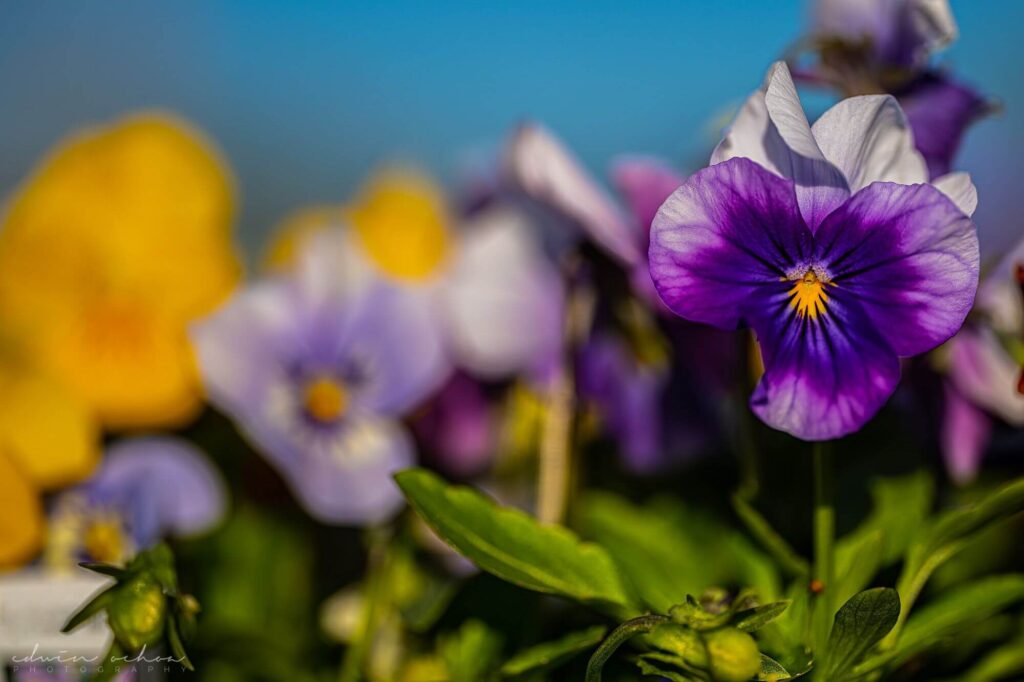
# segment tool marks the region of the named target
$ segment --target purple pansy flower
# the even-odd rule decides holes
[[[50,516],[47,559],[53,565],[69,565],[79,559],[119,563],[135,552],[152,546],[167,536],[183,537],[199,534],[216,525],[223,517],[225,510],[224,486],[218,473],[202,452],[184,440],[166,437],[139,437],[120,442],[110,447],[98,471],[85,483],[58,496]]]
[[[713,165],[694,175],[665,202],[652,226],[650,258],[652,278],[665,303],[681,317],[723,328],[753,327],[761,349],[766,370],[751,399],[752,410],[767,424],[809,441],[835,438],[859,429],[880,409],[895,389],[900,373],[899,358],[929,351],[960,329],[977,289],[979,256],[976,232],[968,215],[977,200],[969,178],[959,174],[944,187],[957,201],[925,182],[927,175],[898,105],[891,96],[854,97],[840,102],[810,127],[785,64],[776,64],[770,69],[765,88],[750,98],[712,157]]]
[[[344,232],[326,231],[311,238],[294,273],[253,284],[230,300],[221,310],[194,328],[193,337],[210,400],[234,418],[243,432],[284,476],[299,500],[312,515],[326,522],[359,524],[383,521],[401,507],[401,496],[390,475],[414,462],[412,438],[400,420],[441,384],[448,373],[443,334],[430,309],[392,287],[354,282],[351,273],[343,273],[336,258]]]
[[[1024,297],[1022,293],[1024,274],[1024,241],[1022,241],[986,276],[979,289],[973,318],[948,344],[945,416],[941,438],[943,453],[950,475],[959,482],[968,482],[977,474],[984,451],[989,443],[994,418],[1016,427],[1024,426],[1024,395],[1022,391],[1022,365],[1024,361]]]
[[[434,463],[447,474],[462,478],[477,476],[487,469],[498,447],[499,431],[494,408],[482,385],[464,373],[458,372],[450,379],[412,424],[416,434]]]

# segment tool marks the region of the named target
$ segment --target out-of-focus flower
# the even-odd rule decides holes
[[[968,177],[960,174],[944,188],[958,203],[924,182],[928,176],[897,104],[890,96],[864,96],[842,100],[810,127],[785,64],[771,68],[764,88],[749,99],[711,159],[714,165],[694,175],[662,206],[651,230],[651,274],[662,298],[679,316],[723,328],[752,327],[758,338],[766,370],[752,397],[752,409],[767,424],[807,440],[832,439],[859,429],[882,407],[896,387],[900,373],[898,358],[929,351],[959,330],[973,302],[978,282],[978,241],[969,215],[977,201]]]
[[[12,357],[5,357],[0,363],[0,464],[0,499],[4,500],[4,512],[0,517],[0,567],[15,566],[31,559],[40,548],[43,540],[44,521],[39,495],[76,482],[90,474],[99,458],[99,431],[82,401],[59,383]]]
[[[318,233],[301,248],[297,270],[249,286],[214,315],[193,327],[193,337],[211,401],[234,418],[241,429],[286,478],[299,500],[316,518],[333,523],[373,523],[387,518],[401,505],[401,494],[391,480],[391,472],[413,464],[414,450],[411,438],[399,420],[440,385],[448,371],[441,332],[431,309],[389,287],[355,282],[344,268],[348,234],[334,230]]]
[[[455,373],[424,410],[416,416],[413,427],[420,441],[425,444],[427,451],[439,468],[449,475],[466,478],[480,474],[487,468],[497,448],[499,431],[494,407],[486,394],[483,386],[463,373]]]
[[[1024,395],[1021,391],[1022,367],[1024,363],[1024,242],[1020,242],[985,278],[979,288],[975,311],[977,315],[949,342],[945,358],[947,376],[945,416],[941,441],[948,469],[955,480],[966,483],[976,475],[991,433],[993,416],[1015,427],[1024,426]]]
[[[956,81],[946,72],[928,65],[930,57],[957,39],[957,27],[947,0],[818,0],[814,17],[813,41],[819,60],[810,70],[798,72],[811,82],[823,82],[837,88],[846,96],[889,92],[897,97],[910,124],[918,150],[925,156],[932,179],[948,173],[965,131],[969,125],[992,109],[992,105],[969,87]]]
[[[453,228],[441,191],[425,176],[409,171],[388,170],[375,176],[351,205],[344,207],[321,207],[305,210],[288,220],[268,259],[281,268],[299,243],[326,229],[342,229],[346,238],[336,267],[343,269],[355,288],[387,285],[428,310],[443,333],[448,354],[453,363],[475,375],[492,380],[523,372],[540,375],[548,372],[561,337],[562,288],[558,272],[543,253],[526,215],[511,206],[493,206],[475,213]]]
[[[216,525],[223,517],[225,510],[224,486],[218,474],[204,454],[185,441],[167,437],[139,437],[120,442],[110,448],[97,472],[83,484],[58,496],[53,506],[47,543],[47,562],[55,568],[68,567],[81,560],[121,564],[137,552],[149,548],[168,536],[185,537],[202,533]]]
[[[110,127],[80,132],[55,148],[11,200],[0,233],[0,310],[7,332],[44,369],[71,388],[111,428],[178,425],[191,417],[201,406],[201,389],[185,331],[188,322],[211,311],[235,285],[240,271],[229,233],[234,209],[231,187],[224,165],[198,133],[170,117],[149,114],[130,117]]]

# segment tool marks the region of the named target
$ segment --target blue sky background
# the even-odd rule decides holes
[[[256,251],[276,221],[290,210],[311,202],[342,201],[374,166],[389,160],[413,160],[450,182],[465,165],[496,147],[513,124],[526,117],[541,120],[562,135],[593,170],[600,172],[620,153],[655,153],[691,167],[702,161],[712,142],[714,122],[758,84],[770,62],[801,32],[808,6],[803,0],[740,1],[550,2],[463,3],[458,1],[309,3],[274,2],[120,1],[93,3],[5,0],[0,8],[0,191],[10,191],[52,143],[79,125],[103,121],[137,108],[163,107],[178,112],[206,130],[223,149],[239,180],[243,199],[239,231],[251,251]],[[996,253],[1024,231],[1024,191],[1019,178],[1024,146],[1024,3],[1017,0],[953,0],[962,39],[943,56],[968,80],[1005,103],[1003,116],[980,123],[971,133],[959,166],[974,173],[982,201],[977,217],[985,253]]]

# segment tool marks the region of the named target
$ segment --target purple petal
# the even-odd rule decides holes
[[[734,158],[702,170],[689,178],[665,203],[659,211],[652,226],[650,257],[651,276],[663,301],[677,314],[687,319],[724,328],[735,328],[745,319],[744,309],[752,294],[766,283],[777,282],[810,255],[812,237],[800,216],[793,182],[774,175],[749,159]]]
[[[805,440],[829,440],[856,431],[877,413],[895,389],[900,373],[898,358],[855,300],[830,292],[827,313],[814,318],[796,315],[789,305],[790,282],[780,283],[759,292],[753,302],[762,313],[753,323],[764,358],[765,373],[750,399],[752,410],[768,425]]]
[[[817,234],[816,248],[819,261],[828,271],[834,285],[828,292],[855,299],[864,310],[870,325],[882,335],[897,355],[909,356],[928,351],[951,337],[961,326],[973,302],[978,283],[979,249],[974,224],[947,197],[930,185],[907,186],[888,183],[875,183],[860,191],[822,223]]]
[[[922,63],[933,52],[947,45],[956,38],[957,28],[947,0],[818,0],[815,13],[816,32],[829,36],[839,36],[855,42],[870,40],[876,59],[885,65],[896,66],[911,66]]]
[[[941,73],[927,73],[897,95],[912,129],[916,146],[926,160],[930,177],[936,178],[949,172],[967,127],[991,109],[988,102],[967,86],[957,83]]]
[[[413,427],[421,443],[425,443],[428,451],[433,455],[432,461],[447,473],[459,477],[467,477],[477,475],[487,468],[497,449],[497,430],[490,404],[481,386],[464,374],[457,373],[452,378],[431,402],[424,412],[414,420]]]
[[[945,405],[940,437],[941,447],[947,469],[952,479],[961,484],[968,483],[977,475],[982,457],[991,437],[992,423],[988,416],[976,407],[954,388],[947,384],[945,388]]]
[[[100,470],[85,486],[90,500],[97,504],[112,504],[122,507],[137,543],[141,546],[148,546],[168,534],[183,536],[202,533],[218,523],[224,514],[226,504],[224,486],[219,475],[203,453],[184,440],[165,437],[146,437],[121,441],[110,448]]]

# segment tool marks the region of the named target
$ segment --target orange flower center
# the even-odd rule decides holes
[[[790,281],[795,281],[794,286],[786,293],[790,298],[789,307],[795,310],[799,317],[806,317],[812,320],[826,313],[826,305],[829,299],[826,288],[831,283],[816,271],[812,269],[805,272],[802,276],[790,277]]]
[[[306,384],[303,393],[303,406],[306,413],[315,420],[322,423],[332,423],[343,415],[348,405],[348,395],[343,385],[334,379],[327,377],[319,377]]]

